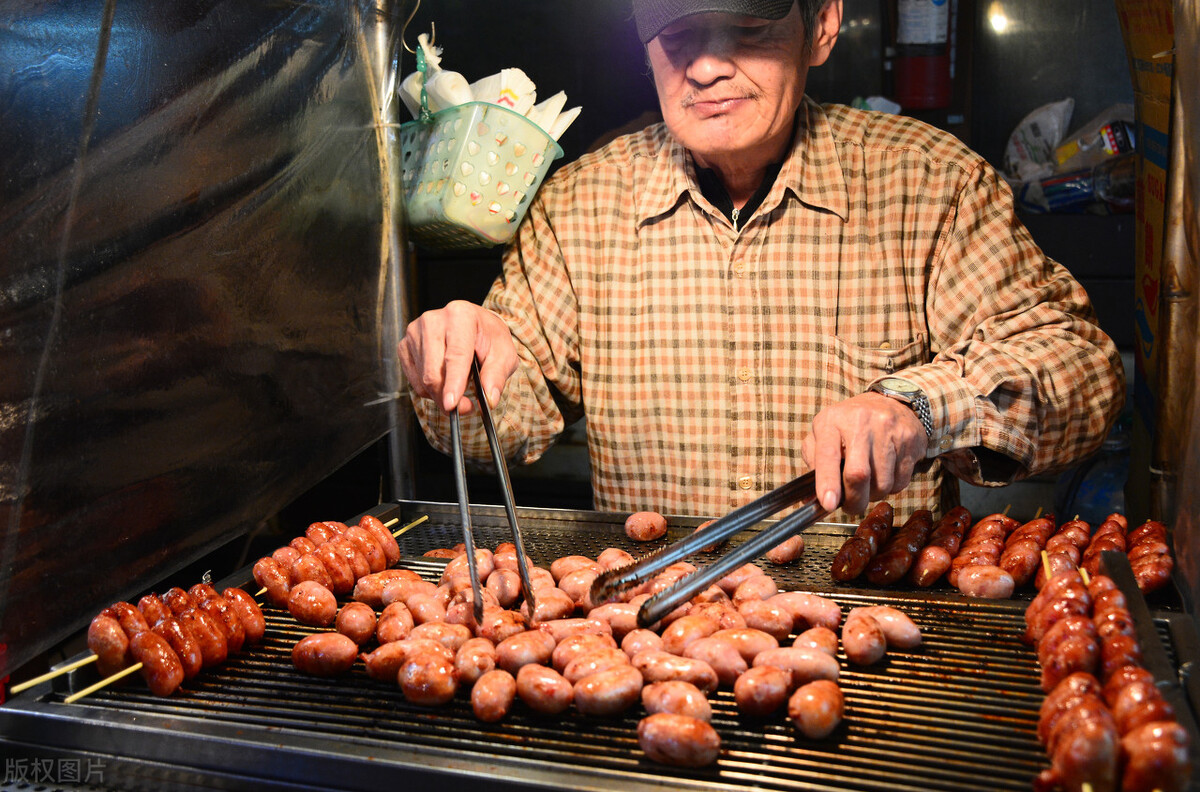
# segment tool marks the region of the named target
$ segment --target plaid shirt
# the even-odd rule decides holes
[[[792,148],[766,199],[739,231],[700,194],[692,159],[661,124],[627,135],[559,170],[541,189],[504,260],[504,268],[484,304],[508,322],[521,360],[494,416],[509,460],[536,461],[568,424],[585,415],[596,509],[718,516],[805,472],[800,445],[819,409],[865,391],[882,376],[899,375],[918,384],[930,399],[935,429],[910,487],[888,498],[900,518],[920,507],[942,512],[958,499],[953,474],[977,484],[997,485],[1075,461],[1098,447],[1124,399],[1123,375],[1117,350],[1098,326],[1085,292],[1063,267],[1044,256],[1014,215],[1010,190],[987,163],[956,139],[908,118],[804,102]],[[448,420],[430,401],[417,399],[416,409],[431,443],[448,450]],[[465,451],[474,458],[489,459],[481,424],[474,418],[463,422]]]

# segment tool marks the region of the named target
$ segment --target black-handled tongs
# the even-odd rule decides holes
[[[523,595],[532,618],[536,607],[535,597],[529,574],[528,564],[517,519],[511,485],[504,456],[499,443],[482,385],[477,360],[472,360],[471,373],[482,420],[495,466],[518,563],[518,569]],[[469,576],[472,588],[474,616],[477,624],[483,624],[483,605],[471,521],[459,414],[457,408],[450,413],[452,452],[465,550],[468,558]]]
[[[639,609],[638,620],[641,626],[652,625],[684,602],[744,564],[761,555],[828,514],[816,497],[814,473],[809,472],[775,489],[758,499],[737,509],[703,529],[631,564],[601,573],[594,581],[591,590],[591,598],[594,603],[610,601],[676,562],[710,545],[717,544],[791,505],[800,504],[796,511],[734,548],[713,564],[696,570],[647,600]]]

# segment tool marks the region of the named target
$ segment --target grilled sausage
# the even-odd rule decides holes
[[[333,540],[339,533],[332,527],[323,522],[319,521],[310,524],[305,531],[305,536],[318,547],[319,547]]]
[[[189,679],[196,675],[201,669],[203,664],[203,656],[198,642],[175,616],[168,616],[159,620],[151,629],[168,643],[178,659],[182,670],[183,679]]]
[[[1006,599],[1012,596],[1015,585],[1015,581],[1009,573],[997,566],[980,564],[964,566],[959,572],[957,579],[957,586],[962,593],[968,596],[992,599]]]
[[[609,716],[621,713],[639,701],[643,687],[643,678],[639,671],[631,665],[626,664],[617,666],[582,677],[574,684],[573,699],[576,709],[584,715],[597,716]]]
[[[790,591],[780,593],[765,601],[780,606],[792,614],[794,622],[793,629],[799,631],[812,626],[822,626],[835,631],[841,621],[841,609],[836,601],[817,595],[801,592]]]
[[[545,714],[559,714],[571,705],[573,698],[573,685],[552,668],[535,664],[523,665],[516,677],[517,693],[524,703],[533,710]]]
[[[611,626],[606,622],[598,619],[584,618],[574,618],[550,621],[537,625],[536,629],[550,633],[557,644],[572,635],[583,635],[588,634],[605,636],[612,640]],[[615,645],[615,640],[611,643]]]
[[[199,646],[202,657],[202,666],[206,668],[219,665],[226,660],[229,652],[227,639],[224,632],[215,619],[198,606],[182,613],[177,617],[182,625],[192,636]]]
[[[295,561],[289,571],[289,581],[293,587],[304,581],[312,581],[318,583],[328,589],[333,590],[333,579],[328,569],[315,552],[303,555]]]
[[[712,716],[711,706],[705,694],[691,683],[676,680],[654,683],[643,687],[641,691],[642,703],[648,714],[666,712],[686,716],[709,722]]]
[[[317,547],[316,543],[304,536],[294,537],[290,542],[288,546],[292,547],[299,551],[301,555],[313,552]]]
[[[385,606],[396,602],[407,603],[412,596],[420,594],[438,599],[438,586],[417,577],[405,577],[388,580],[384,585],[380,597],[381,603]]]
[[[714,669],[704,661],[681,657],[659,650],[645,650],[632,657],[630,661],[641,673],[645,682],[649,683],[672,680],[680,680],[689,682],[707,693],[714,691],[718,685],[718,678]]]
[[[837,683],[826,679],[819,679],[800,686],[791,696],[788,702],[788,715],[794,726],[803,734],[811,739],[822,739],[828,736],[841,722],[844,710],[844,700],[842,692]]]
[[[596,569],[585,567],[573,571],[562,577],[557,586],[570,597],[577,607],[586,612],[591,610],[595,605],[591,600],[591,586],[599,573]]]
[[[932,513],[928,510],[916,510],[880,551],[869,562],[865,571],[868,581],[877,585],[887,585],[902,579],[908,572],[914,561],[918,552],[923,548],[933,529]]]
[[[375,536],[359,525],[351,526],[343,533],[341,538],[353,544],[366,560],[371,574],[380,573],[388,568],[388,561],[382,547]]]
[[[401,640],[382,644],[372,652],[361,654],[368,676],[375,680],[397,683],[399,670],[410,655],[422,652],[431,652],[440,653],[449,658],[451,654],[439,643],[426,639],[418,640]]]
[[[706,615],[693,615],[689,614],[680,618],[673,622],[662,632],[663,650],[672,654],[681,655],[688,645],[697,640],[710,636],[720,628],[717,620]]]
[[[439,598],[431,595],[417,593],[408,597],[404,602],[411,613],[415,624],[422,624],[428,622],[440,622],[445,620],[447,610]]]
[[[355,583],[360,578],[372,573],[369,563],[365,555],[360,551],[355,543],[344,537],[340,536],[329,544],[330,548],[347,563],[351,571],[351,577]],[[352,590],[354,583],[346,591]]]
[[[772,577],[764,574],[750,577],[737,586],[732,595],[732,601],[736,607],[747,600],[766,600],[778,593],[778,586]]]
[[[312,555],[319,559],[324,566],[330,578],[331,582],[328,588],[338,595],[351,593],[357,580],[350,565],[334,548],[334,543],[330,541],[318,546]]]
[[[732,643],[719,638],[707,637],[692,642],[683,650],[683,656],[707,663],[717,675],[719,684],[732,687],[738,677],[749,669],[747,663]]]
[[[159,597],[153,594],[148,594],[138,599],[137,608],[142,614],[147,624],[152,628],[156,623],[162,619],[173,615],[169,607],[164,604]]]
[[[225,633],[229,652],[236,653],[242,649],[246,639],[245,629],[240,619],[230,603],[224,597],[217,595],[202,602],[197,606],[199,610],[208,613]]]
[[[414,639],[428,639],[436,641],[454,653],[472,636],[469,628],[460,624],[456,624],[432,622],[428,622],[423,624],[415,626],[410,633],[409,638]]]
[[[234,613],[242,624],[246,643],[253,645],[261,640],[265,632],[265,620],[258,604],[248,593],[238,587],[229,587],[224,590],[221,595],[229,604]]]
[[[734,685],[734,696],[739,711],[746,715],[760,717],[771,714],[784,704],[792,688],[790,671],[771,666],[757,666],[749,669],[737,679]]]
[[[351,602],[344,605],[337,614],[335,621],[335,627],[336,631],[348,637],[360,646],[368,641],[376,633],[377,618],[373,608],[361,602]]]
[[[648,649],[656,649],[661,650],[663,646],[663,639],[656,633],[650,630],[640,628],[631,631],[625,635],[620,644],[620,648],[631,658],[639,652]]]
[[[397,602],[386,606],[377,621],[375,635],[380,644],[389,643],[407,639],[414,627],[414,619],[411,613],[403,603]]]
[[[129,647],[133,660],[142,664],[141,673],[152,693],[158,696],[169,696],[177,689],[184,679],[184,671],[180,660],[165,638],[153,631],[147,630],[138,633],[131,638]]]
[[[717,585],[728,594],[732,596],[741,585],[752,577],[765,576],[766,574],[762,569],[751,562],[735,569],[723,578],[717,582]]]
[[[883,631],[872,616],[852,611],[852,615],[848,617],[842,631],[841,640],[848,661],[854,664],[864,666],[873,664],[882,659],[886,652],[887,644]]]
[[[496,568],[489,576],[485,585],[487,590],[493,593],[501,607],[506,608],[511,607],[521,596],[521,583],[519,573],[511,569]]]
[[[562,674],[569,664],[577,658],[597,649],[609,649],[616,648],[616,643],[611,635],[585,634],[567,635],[554,649],[551,658],[553,667]]]
[[[1118,691],[1111,706],[1113,717],[1119,733],[1123,735],[1132,732],[1146,724],[1158,721],[1173,721],[1175,717],[1173,708],[1165,699],[1155,684],[1147,681],[1134,681]]]
[[[488,639],[497,645],[509,636],[526,631],[527,623],[524,616],[518,612],[498,609],[489,610],[485,609],[484,621],[479,630],[479,635]]]
[[[1099,647],[1095,638],[1089,635],[1073,635],[1064,639],[1058,646],[1053,656],[1041,665],[1041,684],[1043,691],[1049,692],[1064,678],[1072,673],[1079,672],[1093,673],[1097,666]]]
[[[337,615],[337,602],[333,593],[327,588],[312,580],[298,582],[290,591],[287,604],[289,612],[300,623],[312,626],[325,627],[333,624]]]
[[[565,665],[561,673],[567,681],[573,685],[584,677],[617,667],[631,665],[631,659],[620,649],[609,647],[598,647],[578,655]]]
[[[556,582],[560,583],[563,577],[580,569],[588,568],[598,572],[602,569],[598,563],[589,557],[581,555],[569,555],[558,558],[551,563],[550,570]]]
[[[136,607],[126,602],[116,602],[101,611],[101,615],[109,616],[116,619],[127,636],[131,639],[134,635],[149,629],[149,625],[144,617]]]
[[[487,671],[473,680],[460,679],[465,684],[471,684],[471,702],[474,715],[481,721],[490,723],[502,720],[509,712],[517,691],[516,680],[512,675],[500,668]]]
[[[890,536],[893,527],[894,513],[892,506],[885,501],[877,504],[860,523],[855,532],[840,548],[831,565],[831,576],[836,581],[846,581],[855,579],[862,574],[871,560]]]
[[[639,626],[637,620],[638,607],[630,603],[610,602],[593,608],[588,614],[588,618],[605,621],[611,627],[613,636],[616,640],[620,641],[630,632]]]
[[[827,679],[833,681],[838,679],[839,669],[837,660],[821,651],[791,647],[786,647],[761,651],[754,659],[753,666],[773,666],[790,672],[792,676],[792,686],[796,687],[818,679]]]
[[[550,662],[555,646],[555,642],[551,634],[540,630],[529,630],[507,638],[496,645],[497,666],[514,675],[518,674],[521,667],[530,664],[544,665]]]
[[[395,538],[377,517],[370,515],[364,515],[360,520],[359,525],[375,537],[385,554],[388,567],[392,566],[401,559],[401,553]]]
[[[625,522],[625,533],[630,539],[640,542],[652,541],[660,538],[665,535],[667,528],[667,520],[662,514],[652,511],[643,511],[630,514]]]
[[[566,618],[572,615],[575,610],[575,600],[565,592],[556,587],[549,587],[535,588],[536,605],[530,621],[534,624],[539,624]],[[523,602],[520,611],[528,617],[529,613],[528,602]]]
[[[736,648],[748,664],[753,665],[757,655],[764,651],[779,648],[779,642],[772,636],[759,630],[746,628],[742,629],[724,629],[713,633],[711,637],[728,641]]]
[[[205,583],[196,583],[188,589],[188,593],[192,596],[197,603],[202,603],[220,595],[217,591],[211,584]]]
[[[464,642],[458,649],[455,655],[454,662],[460,684],[466,686],[475,684],[482,676],[495,669],[497,656],[495,646],[485,638],[475,637]],[[515,680],[513,693],[515,694]]]
[[[1035,778],[1034,787],[1036,791],[1060,787],[1073,792],[1087,788],[1099,792],[1116,790],[1117,780],[1117,743],[1115,731],[1110,724],[1102,720],[1091,720],[1080,723],[1060,740],[1052,754],[1052,767]]]
[[[482,548],[476,548],[475,553],[477,575],[481,582],[485,582],[495,568],[492,551]],[[469,576],[469,566],[467,553],[463,552],[451,559],[444,569],[441,578],[442,582],[457,575]]]
[[[824,652],[832,657],[836,657],[838,649],[838,636],[833,631],[823,627],[813,627],[799,634],[793,642],[792,647],[812,649]]]
[[[665,712],[649,715],[638,723],[638,741],[641,748],[650,759],[661,764],[689,767],[699,767],[709,765],[716,761],[720,750],[720,737],[708,722],[694,718]]]
[[[953,558],[957,554],[962,543],[965,531],[971,520],[970,512],[960,505],[944,515],[932,532],[925,547],[920,550],[916,556],[909,574],[909,581],[920,587],[928,587],[932,585],[950,570]]]
[[[1186,730],[1175,722],[1153,722],[1146,724],[1123,736],[1121,740],[1121,754],[1124,758],[1121,790],[1125,792],[1150,792],[1155,789],[1164,792],[1181,792],[1187,788],[1191,769],[1188,751],[1189,739]]]
[[[111,616],[99,614],[90,623],[87,635],[87,646],[97,657],[99,673],[106,677],[126,666],[128,662],[129,639],[118,620]]]
[[[907,649],[919,646],[922,641],[922,635],[920,629],[908,616],[898,609],[890,606],[865,606],[852,609],[850,615],[856,612],[871,616],[879,625],[885,636],[888,647]],[[833,647],[836,653],[836,641]]]
[[[194,607],[196,603],[194,599],[183,589],[179,587],[173,587],[162,595],[162,601],[171,610],[173,615],[177,616],[181,613]],[[283,578],[285,590],[287,585],[286,578],[286,572],[283,572]]]
[[[798,534],[781,543],[767,552],[765,556],[772,564],[783,565],[793,563],[801,557],[805,548],[805,543],[802,535]]]
[[[421,706],[436,706],[445,704],[453,698],[457,690],[458,680],[454,662],[441,653],[432,651],[423,651],[410,654],[401,667],[398,678],[402,693],[409,702]]]
[[[276,549],[269,556],[285,569],[288,569],[299,557],[302,553],[294,547],[288,545]]]
[[[750,599],[742,602],[736,607],[746,627],[768,633],[779,641],[786,639],[793,629],[794,619],[791,612],[776,604],[762,600]]]
[[[421,581],[419,575],[411,570],[386,569],[366,576],[356,581],[352,598],[377,609],[383,607],[387,604],[383,600],[384,591],[390,583],[403,579]]]
[[[610,547],[601,552],[596,559],[601,568],[605,570],[616,568],[633,562],[634,558],[631,554],[620,548]]]

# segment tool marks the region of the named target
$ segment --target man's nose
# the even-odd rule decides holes
[[[735,52],[734,41],[727,35],[714,31],[698,42],[689,59],[687,70],[688,79],[700,85],[708,85],[720,79],[731,77],[736,69],[733,58]]]

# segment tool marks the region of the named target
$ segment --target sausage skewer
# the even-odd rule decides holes
[[[429,519],[428,515],[423,515],[413,521],[392,533],[393,537],[397,538],[413,528],[421,524]],[[382,524],[385,528],[389,528],[399,521],[399,517],[395,517]],[[268,592],[268,588],[264,586],[254,595],[257,598]]]

